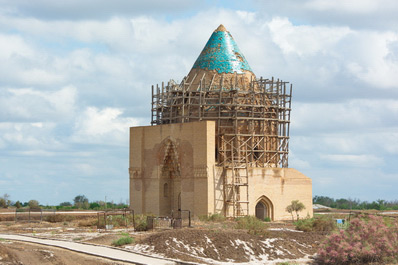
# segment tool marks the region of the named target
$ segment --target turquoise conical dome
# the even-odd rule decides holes
[[[192,68],[194,69],[213,70],[217,71],[219,74],[224,73],[235,73],[242,74],[246,71],[252,71],[247,61],[237,45],[231,34],[227,31],[223,25],[220,25],[213,33],[199,56],[194,64]]]
[[[210,86],[226,89],[247,89],[252,80],[255,80],[256,78],[243,54],[241,52],[231,34],[227,31],[223,25],[220,25],[213,33],[195,62],[185,81],[189,86],[189,90],[198,90],[201,84],[206,87],[212,85]]]

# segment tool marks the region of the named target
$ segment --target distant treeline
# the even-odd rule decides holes
[[[96,201],[90,202],[85,195],[78,195],[73,199],[73,203],[69,202],[63,202],[58,205],[50,206],[52,205],[45,205],[47,206],[42,205],[36,200],[31,200],[27,202],[14,201],[10,200],[10,195],[6,194],[0,197],[0,208],[7,208],[14,207],[18,209],[22,208],[37,209],[45,209],[68,210],[73,210],[77,209],[92,210],[117,209],[128,208],[128,205],[122,202],[118,203],[114,203],[113,201],[108,202],[100,201]]]
[[[398,210],[398,200],[388,201],[380,199],[372,202],[365,201],[361,201],[358,199],[346,199],[342,198],[340,199],[336,199],[325,196],[313,196],[313,204],[320,204],[329,207],[339,209],[367,210],[371,209],[380,210]]]

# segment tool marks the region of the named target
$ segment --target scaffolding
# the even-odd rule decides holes
[[[292,85],[278,79],[253,79],[248,82],[239,78],[236,74],[231,78],[230,74],[227,79],[222,75],[216,79],[216,74],[209,78],[204,74],[198,85],[193,86],[187,76],[179,85],[172,81],[162,85],[152,86],[152,106],[151,125],[155,125],[190,122],[205,120],[211,120],[216,121],[216,164],[224,168],[224,215],[229,216],[243,216],[248,214],[249,189],[248,184],[249,168],[258,167],[288,167],[289,133],[292,90]],[[232,213],[227,212],[232,205]]]

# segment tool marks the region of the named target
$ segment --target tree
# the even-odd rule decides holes
[[[85,195],[79,195],[74,198],[74,206],[78,208],[88,209],[89,205],[88,200]]]
[[[293,210],[294,212],[292,205],[288,205],[286,208],[286,211],[292,215],[292,221],[294,221]]]
[[[28,203],[29,208],[32,209],[40,209],[39,202],[36,200],[30,200]]]
[[[4,198],[0,197],[0,208],[7,208],[7,204]]]
[[[16,201],[14,205],[15,207],[19,209],[20,208],[23,206],[21,205],[20,201]]]
[[[299,220],[299,216],[298,212],[299,212],[305,209],[305,207],[303,203],[298,200],[293,200],[290,205],[289,205],[286,207],[286,211],[292,215],[292,219],[294,219],[293,216],[293,212],[297,213],[296,214],[297,220]]]
[[[7,207],[11,205],[11,201],[9,200],[10,196],[10,194],[9,196],[6,192],[1,198],[0,196],[0,208],[9,208]]]
[[[59,206],[63,206],[66,207],[64,206],[69,207],[73,205],[69,202],[62,202],[62,204],[61,202]]]

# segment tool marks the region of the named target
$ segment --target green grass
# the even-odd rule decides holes
[[[246,217],[241,217],[236,219],[237,223],[236,225],[236,229],[244,229],[248,231],[248,233],[255,235],[264,235],[268,226],[266,223],[260,220],[254,216],[244,216]]]
[[[135,239],[129,236],[124,236],[118,239],[113,241],[112,244],[114,246],[122,246],[128,244],[134,243]]]

